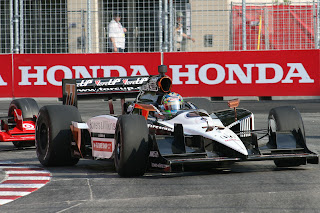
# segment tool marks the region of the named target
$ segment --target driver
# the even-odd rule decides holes
[[[163,96],[161,103],[162,104],[161,108],[167,113],[170,115],[175,115],[178,111],[178,110],[182,109],[183,105],[183,99],[181,95],[177,93],[173,92],[171,92]]]

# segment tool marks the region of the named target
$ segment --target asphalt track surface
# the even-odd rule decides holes
[[[144,177],[134,178],[120,178],[115,171],[111,161],[81,160],[75,167],[57,167],[45,168],[52,173],[51,181],[43,187],[32,193],[0,207],[0,212],[120,212],[238,212],[320,212],[320,174],[319,165],[310,164],[294,168],[287,168],[279,169],[275,167],[272,161],[250,162],[237,163],[228,169],[195,172],[175,173],[147,173]],[[267,128],[267,116],[269,109],[276,106],[295,105],[301,112],[305,126],[308,146],[312,151],[320,153],[320,100],[295,100],[293,101],[241,101],[240,107],[249,109],[255,113],[256,128]],[[12,143],[0,143],[0,161],[11,161],[15,163],[30,166],[42,167],[37,159],[35,149],[31,148],[23,150],[14,149]],[[107,103],[102,101],[96,102],[80,102],[79,108],[85,120],[92,116],[107,113]],[[0,100],[0,115],[6,115],[10,100]],[[212,109],[217,110],[227,108],[227,103],[224,101],[212,103]],[[40,106],[51,104],[61,104],[60,102],[49,100],[38,101]],[[4,171],[0,171],[0,182],[5,176]]]

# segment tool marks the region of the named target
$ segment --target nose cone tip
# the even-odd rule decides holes
[[[237,151],[246,156],[248,156],[248,151],[246,149],[242,148]]]

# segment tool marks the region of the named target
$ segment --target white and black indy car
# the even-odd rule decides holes
[[[39,112],[36,124],[36,150],[39,161],[45,166],[52,166],[75,165],[81,158],[104,159],[114,159],[116,169],[119,175],[125,177],[142,175],[149,170],[154,170],[162,172],[181,171],[203,168],[212,168],[235,162],[250,161],[273,160],[276,166],[281,167],[301,166],[307,163],[318,164],[318,156],[307,148],[304,127],[300,113],[295,107],[287,106],[270,109],[268,120],[268,129],[262,130],[254,130],[254,115],[248,110],[237,108],[238,101],[229,101],[230,109],[213,112],[208,112],[190,102],[184,102],[183,107],[175,114],[168,115],[161,109],[159,100],[171,90],[172,80],[165,75],[167,67],[162,64],[159,68],[159,75],[153,76],[118,77],[83,79],[63,79],[63,105],[50,105],[42,107]],[[90,118],[87,122],[83,121],[77,108],[78,100],[101,98],[109,100],[110,113]],[[114,115],[112,99],[121,99],[122,115]],[[268,143],[261,148],[257,142],[264,137],[268,137]],[[136,98],[131,102],[126,102],[125,98]],[[263,135],[258,139],[257,134]]]

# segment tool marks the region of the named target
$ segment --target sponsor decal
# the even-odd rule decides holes
[[[93,80],[91,79],[87,80],[81,80],[78,84],[77,82],[77,87],[85,87],[93,83]]]
[[[139,91],[139,88],[131,87],[113,87],[109,88],[107,87],[101,88],[101,87],[99,88],[92,88],[80,89],[82,88],[77,89],[77,92],[80,93],[91,93],[108,92],[106,93],[111,92],[130,92]]]
[[[117,71],[119,76],[128,76],[127,70],[122,66],[89,66],[89,71],[86,66],[72,66],[72,68],[62,65],[55,65],[50,67],[44,66],[18,66],[18,68],[21,72],[21,80],[17,85],[47,85],[48,83],[55,86],[61,86],[62,82],[56,78],[58,72],[62,72],[64,78],[68,79],[75,78],[81,78],[79,77],[88,78],[98,78],[98,73],[103,73],[102,77],[111,77],[111,71]],[[129,65],[132,70],[131,76],[144,75],[149,75],[144,65]],[[88,85],[89,79],[88,82],[84,80]],[[45,81],[45,76],[46,78],[47,81]],[[34,83],[34,78],[36,80]]]
[[[158,163],[151,163],[151,167],[165,169],[171,167],[169,165]]]
[[[110,79],[106,81],[98,80],[95,81],[95,85],[98,86],[113,86],[120,82],[121,82],[121,78],[116,78],[114,79]]]
[[[224,82],[227,84],[235,84],[239,83],[246,84],[250,84],[255,83],[259,84],[288,83],[293,83],[293,78],[299,78],[299,83],[314,83],[314,79],[310,77],[307,71],[302,63],[287,63],[285,68],[276,63],[239,64],[226,64],[223,66],[219,64],[210,63],[202,66],[197,64],[179,65],[169,65],[169,68],[172,69],[172,82],[176,85],[183,84],[181,79],[184,78],[188,79],[183,83],[186,84],[199,84],[199,80],[203,83],[209,85],[215,85]],[[49,68],[45,66],[32,66],[20,66],[18,67],[21,72],[21,81],[17,84],[22,85],[47,85],[47,83],[57,86],[62,86],[61,82],[56,77],[56,72],[61,70],[64,74],[64,78],[73,78],[75,72],[75,77],[79,79],[80,75],[87,78],[97,78],[97,67],[107,69],[108,66],[90,66],[93,70],[91,75],[85,67],[79,66],[71,66],[74,70],[73,72],[69,67],[61,65],[57,65]],[[121,81],[124,85],[141,85],[149,79],[147,78],[139,78],[133,81],[126,79],[117,78],[104,82],[98,80],[94,83],[98,86],[106,86],[115,85]],[[82,87],[93,83],[93,79],[89,80],[83,80],[77,84],[78,87]],[[209,79],[208,74],[209,70],[216,73],[216,79]],[[267,70],[273,70],[275,76],[267,77]],[[126,76],[127,72],[122,66],[121,69],[120,76]],[[258,72],[258,79],[253,79],[252,72]],[[150,75],[143,65],[143,75]],[[1,85],[6,85],[6,84],[0,76],[0,81]],[[110,77],[110,73],[108,71],[107,74],[103,77]],[[36,82],[31,82],[30,79],[36,79]],[[45,73],[47,76],[47,81],[45,81]],[[181,70],[182,68],[187,70],[187,72]],[[241,69],[242,65],[245,69]],[[36,69],[36,73],[32,72]],[[284,70],[288,70],[288,72],[284,72]],[[131,65],[133,68],[135,65]]]
[[[231,135],[227,135],[225,134],[220,136],[225,142],[234,141],[238,141],[238,140],[235,136]]]
[[[151,124],[148,124],[148,128],[162,130],[173,132],[174,130],[172,128],[160,126],[155,125]]]
[[[35,126],[33,124],[29,123],[23,123],[23,128],[27,130],[35,130]]]
[[[243,64],[244,70],[238,64],[225,64],[225,67],[221,66],[222,65],[211,63],[213,64],[206,64],[200,67],[196,64],[187,65],[186,64],[184,68],[188,70],[187,72],[181,72],[182,65],[172,65],[168,66],[172,69],[172,82],[177,85],[182,84],[181,78],[187,78],[186,84],[200,84],[196,77],[203,83],[209,85],[214,85],[219,84],[223,82],[226,84],[235,84],[239,83],[246,84],[251,84],[254,82],[258,84],[271,84],[280,82],[283,83],[293,83],[292,78],[299,78],[299,83],[314,83],[314,79],[311,79],[308,73],[302,63],[287,63],[286,69],[289,69],[288,73],[285,76],[284,70],[279,64],[273,63],[247,64]],[[208,70],[215,72],[217,78],[213,79],[208,79]],[[254,80],[252,75],[253,69],[258,71],[258,79]],[[267,70],[273,70],[274,74],[272,77],[267,77]],[[198,69],[198,72],[195,70]],[[198,76],[195,74],[198,73]],[[227,77],[226,72],[228,75]],[[235,80],[238,79],[239,81]]]
[[[149,78],[147,77],[143,77],[145,78],[139,78],[135,80],[131,81],[128,79],[123,79],[122,81],[124,85],[141,85],[149,80]]]
[[[113,151],[112,148],[112,142],[106,141],[99,141],[93,140],[92,142],[93,146],[93,150],[96,151],[108,152],[112,152]]]
[[[88,125],[91,131],[94,132],[101,130],[112,131],[114,132],[116,127],[116,123],[114,122],[109,122],[104,120],[96,121],[92,120],[91,122],[88,122]]]

